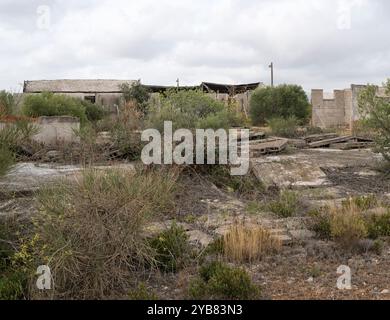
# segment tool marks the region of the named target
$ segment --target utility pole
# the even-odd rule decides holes
[[[271,70],[271,85],[273,88],[274,84],[274,65],[272,61],[271,64],[270,63],[269,67]]]

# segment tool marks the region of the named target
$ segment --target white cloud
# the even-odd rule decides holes
[[[183,84],[196,84],[202,81],[233,82],[269,81],[268,63],[274,60],[276,81],[302,84],[308,90],[313,87],[323,87],[327,89],[347,87],[351,83],[380,82],[390,75],[390,44],[387,40],[390,23],[390,6],[387,0],[275,0],[222,0],[212,1],[162,0],[157,2],[150,0],[85,1],[1,0],[0,10],[0,88],[10,89],[27,79],[84,78],[103,78],[142,79],[145,84],[174,84],[178,76]],[[38,5],[48,5],[51,10],[51,26],[49,30],[37,29],[37,9]],[[350,29],[339,29],[340,14],[347,12],[350,17]]]

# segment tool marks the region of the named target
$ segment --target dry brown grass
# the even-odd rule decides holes
[[[239,263],[244,262],[252,262],[257,261],[265,255],[278,251],[281,247],[281,241],[270,234],[272,233],[258,225],[247,225],[244,223],[235,223],[223,237],[223,251],[226,259]]]
[[[330,230],[332,238],[341,245],[346,248],[352,248],[361,240],[367,237],[368,232],[365,220],[362,211],[359,207],[355,202],[351,200],[340,208],[334,207],[330,208],[329,213]]]

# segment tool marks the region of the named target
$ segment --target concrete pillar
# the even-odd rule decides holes
[[[345,109],[344,91],[342,90],[334,90],[335,105],[338,110],[343,110],[343,114]]]
[[[323,90],[321,89],[313,89],[311,92],[312,113],[312,125],[315,126],[322,126],[321,121],[319,114],[319,109],[323,108],[324,103]]]
[[[345,122],[349,127],[352,131],[353,127],[353,121],[352,117],[353,113],[352,92],[352,90],[351,89],[347,89],[345,90],[344,91],[345,109]]]
[[[360,120],[361,116],[359,111],[358,100],[359,95],[360,91],[366,87],[365,85],[356,85],[352,84],[351,86],[352,92],[352,121],[354,122]]]

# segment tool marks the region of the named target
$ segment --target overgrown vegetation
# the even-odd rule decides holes
[[[322,209],[316,209],[309,212],[308,216],[312,218],[312,221],[310,223],[310,227],[316,234],[318,238],[326,240],[330,240],[332,238],[331,231],[330,218],[328,210]]]
[[[17,300],[25,298],[26,290],[27,277],[24,270],[18,268],[13,264],[16,251],[17,236],[19,225],[13,218],[8,218],[2,217],[0,223],[0,300]]]
[[[280,241],[271,235],[269,231],[257,225],[247,225],[244,223],[235,223],[223,237],[222,247],[222,251],[225,258],[230,261],[240,263],[244,263],[248,262],[252,263],[261,259],[265,255],[277,252],[281,247]]]
[[[369,238],[373,239],[377,239],[383,237],[390,237],[390,208],[387,213],[383,214],[373,214],[368,217],[367,228]]]
[[[260,295],[260,288],[253,284],[247,272],[243,269],[230,267],[220,262],[212,262],[201,267],[198,277],[191,282],[189,290],[190,297],[193,299],[209,299],[244,300],[257,299]]]
[[[158,300],[158,296],[151,290],[150,290],[146,287],[144,283],[140,283],[137,287],[131,290],[130,289],[129,296],[128,294],[130,300],[144,301],[149,300],[147,301],[154,300]]]
[[[150,240],[149,244],[151,248],[155,249],[155,263],[159,269],[165,272],[176,272],[181,269],[184,268],[189,261],[191,256],[191,249],[186,232],[183,228],[179,226],[174,222],[171,227]]]
[[[0,117],[10,115],[14,112],[16,107],[17,103],[15,96],[11,93],[4,90],[0,91]]]
[[[32,117],[49,116],[70,116],[79,118],[81,123],[84,123],[88,121],[96,121],[101,120],[105,114],[104,108],[100,106],[87,101],[65,95],[63,95],[46,92],[39,94],[29,95],[25,97],[22,109],[22,113],[26,116]]]
[[[148,107],[148,102],[150,98],[150,92],[149,88],[141,84],[141,80],[139,80],[132,84],[127,83],[123,83],[120,87],[123,97],[125,101],[125,104],[132,103],[135,105],[137,111],[141,112],[144,116],[146,114]]]
[[[366,120],[362,119],[364,120],[359,120],[354,122],[352,126],[352,133],[354,136],[371,139],[376,139],[377,135],[378,134],[377,129],[371,127],[367,125]]]
[[[272,118],[266,122],[271,129],[272,134],[278,136],[288,138],[294,138],[298,136],[297,130],[299,123],[298,119],[294,116],[286,118],[278,117],[276,117]]]
[[[217,129],[226,128],[239,125],[242,120],[238,114],[230,108],[226,108],[222,102],[217,101],[201,91],[197,90],[184,90],[180,91],[174,90],[168,90],[164,95],[160,95],[160,100],[150,105],[146,123],[146,127],[156,129],[162,132],[164,121],[172,121],[174,130],[182,128],[193,129],[197,128],[202,129]]]
[[[38,131],[34,124],[24,120],[20,120],[13,123],[5,124],[4,127],[0,129],[0,176],[4,175],[12,166],[15,163],[18,152],[20,152],[22,147],[30,142],[31,137],[38,132]]]
[[[15,157],[13,153],[7,148],[3,146],[4,147],[0,147],[0,177],[6,174],[15,162]]]
[[[222,165],[214,165],[201,168],[200,169],[206,176],[209,180],[215,184],[218,188],[222,189],[227,192],[234,193],[243,198],[249,200],[255,200],[259,198],[263,195],[265,191],[265,187],[251,172],[246,175],[242,176],[232,176],[230,172],[230,167]]]
[[[286,119],[294,117],[303,122],[305,122],[310,116],[310,105],[306,94],[301,86],[293,85],[281,85],[276,87],[271,87],[259,88],[252,94],[250,102],[250,113],[252,121],[255,125],[264,125],[269,120],[276,117],[280,117]]]
[[[368,213],[367,210],[371,209],[377,205],[377,199],[372,196],[355,197],[343,202],[341,207],[326,208],[314,211],[310,215],[313,220],[311,227],[320,239],[334,240],[346,249],[353,249],[357,247],[358,243],[366,238],[376,240],[382,237],[390,237],[390,210],[386,213]]]
[[[141,142],[141,137],[139,133],[133,129],[129,123],[125,121],[119,121],[115,123],[110,132],[111,134],[113,144],[113,148],[116,153],[116,157],[129,159],[130,160],[135,160],[139,159],[142,151],[143,146]]]
[[[55,287],[50,293],[55,298],[89,299],[112,298],[114,291],[120,298],[137,279],[137,274],[142,273],[145,269],[155,265],[154,251],[142,236],[142,231],[145,224],[160,216],[170,214],[174,205],[177,172],[173,171],[150,170],[138,173],[122,170],[102,171],[90,169],[84,172],[82,176],[74,181],[63,181],[55,186],[42,190],[38,197],[40,208],[39,214],[35,218],[35,246],[29,245],[22,256],[21,264],[28,264],[32,259],[36,265],[46,264],[50,265]],[[32,291],[32,298],[41,297],[39,292]]]
[[[330,225],[331,237],[337,242],[341,245],[346,248],[354,248],[360,240],[364,239],[368,236],[368,232],[366,224],[364,219],[359,208],[352,202],[339,209],[333,207],[330,212]]]
[[[377,145],[379,150],[387,161],[390,162],[390,78],[385,85],[385,89],[386,97],[378,95],[378,87],[373,85],[369,85],[359,93],[359,106],[360,112],[364,118],[366,125],[377,132],[376,139]]]
[[[278,216],[282,218],[286,218],[291,217],[296,214],[300,207],[300,203],[298,195],[296,192],[288,190],[282,190],[279,196],[276,200],[270,201],[267,206],[269,210]]]
[[[374,195],[369,195],[365,196],[360,196],[352,197],[342,202],[343,207],[347,207],[351,205],[354,205],[359,209],[363,211],[366,210],[371,209],[378,205],[378,200],[376,196]]]

